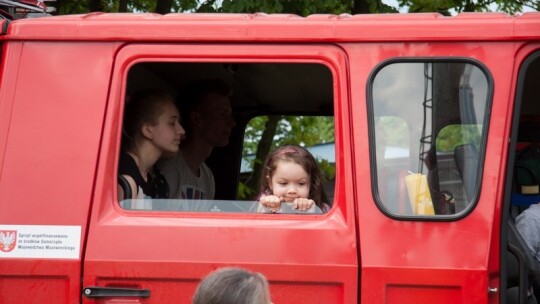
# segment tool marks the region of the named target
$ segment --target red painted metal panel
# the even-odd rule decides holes
[[[120,209],[116,197],[116,173],[120,130],[119,119],[123,103],[125,76],[130,65],[140,61],[239,62],[313,62],[326,64],[334,76],[334,86],[337,100],[347,100],[345,56],[339,48],[327,46],[219,45],[127,45],[118,54],[107,115],[100,161],[97,172],[96,194],[89,233],[84,268],[84,286],[134,286],[150,289],[152,296],[147,301],[158,303],[190,303],[197,282],[214,268],[227,265],[236,265],[263,272],[270,281],[273,300],[277,303],[316,303],[323,299],[328,303],[356,303],[358,296],[358,265],[353,200],[350,196],[351,182],[343,172],[351,161],[350,154],[338,140],[341,164],[337,169],[338,176],[334,209],[329,214],[310,216],[247,214],[217,214],[133,212]],[[346,115],[347,108],[345,103],[336,109],[336,117]],[[335,134],[341,140],[345,132],[339,124]]]
[[[539,41],[540,13],[530,13],[516,18],[500,14],[465,14],[454,17],[444,17],[438,14],[357,16],[318,15],[305,18],[289,15],[215,15],[95,14],[15,21],[10,25],[8,34],[3,37],[0,100],[0,224],[78,225],[82,228],[81,243],[86,237],[86,224],[91,202],[95,203],[84,275],[84,285],[120,286],[150,288],[156,299],[188,303],[198,280],[214,268],[225,265],[239,265],[265,273],[269,277],[275,303],[304,303],[313,302],[354,303],[360,295],[363,303],[423,303],[436,296],[449,303],[496,303],[499,297],[487,295],[487,287],[498,287],[499,263],[500,216],[507,141],[511,120],[514,83],[507,78],[516,72],[516,64],[509,59],[523,46],[519,40]],[[323,62],[331,68],[336,78],[336,140],[338,169],[335,200],[339,206],[327,215],[299,219],[293,216],[267,217],[263,216],[133,213],[119,209],[115,197],[115,173],[126,64],[141,55],[154,58],[182,58],[187,61],[214,60],[302,61]],[[373,68],[386,58],[413,57],[472,57],[486,65],[494,79],[495,90],[480,200],[474,211],[462,220],[450,222],[397,221],[383,215],[372,200],[370,176],[365,85]],[[61,290],[59,302],[77,303],[80,299],[81,258],[74,261],[33,259],[0,259],[0,302],[10,302],[12,289],[36,302],[46,302],[55,290]],[[348,57],[336,48],[319,46],[195,45],[194,41],[236,41],[329,42],[390,41],[376,44],[341,44]],[[188,41],[194,44],[179,46],[129,46],[121,51],[110,97],[108,91],[115,48],[110,44],[83,42],[74,45],[67,40],[146,41]],[[33,40],[63,40],[63,42],[27,42]],[[101,132],[105,111],[107,116],[103,138]],[[350,62],[350,88],[348,87],[347,62]],[[360,290],[358,258],[362,261]],[[449,43],[436,41],[473,41],[469,43]],[[112,105],[105,109],[108,97]]]
[[[332,42],[345,41],[493,41],[525,39],[539,39],[540,13],[531,13],[520,16],[511,16],[500,13],[467,13],[452,17],[443,16],[435,13],[413,14],[392,14],[334,15],[317,15],[304,18],[293,15],[239,14],[171,14],[167,15],[147,14],[111,14],[96,13],[87,15],[65,16],[27,20],[18,20],[10,25],[8,34],[0,39],[105,40],[140,41],[252,41],[320,41]]]
[[[451,303],[496,303],[498,295],[488,296],[487,287],[499,288],[496,278],[499,274],[500,209],[502,205],[505,163],[500,160],[506,158],[505,144],[510,128],[509,96],[511,96],[512,83],[507,78],[514,73],[514,63],[507,56],[515,51],[514,43],[425,43],[421,44],[398,43],[394,44],[361,44],[347,45],[345,49],[349,56],[351,69],[351,83],[367,83],[370,74],[374,68],[386,59],[400,57],[455,57],[475,59],[485,65],[494,78],[495,88],[489,132],[480,199],[473,211],[461,220],[447,222],[405,221],[390,219],[376,207],[371,191],[369,160],[367,120],[357,119],[353,122],[355,159],[356,193],[358,200],[359,241],[361,252],[361,303],[387,303],[406,293],[408,302],[422,303],[430,295],[441,295],[452,299]],[[351,90],[352,117],[367,117],[365,90]]]
[[[0,260],[0,303],[41,303],[45,304],[50,303],[78,303],[80,292],[78,288],[77,276],[80,276],[80,261],[55,260],[55,261],[45,260],[16,259],[5,261]]]
[[[0,124],[0,160],[0,201],[1,205],[0,224],[21,227],[29,225],[45,225],[41,227],[62,227],[73,226],[80,227],[81,235],[77,241],[81,249],[74,259],[10,257],[6,255],[0,259],[0,303],[11,303],[7,288],[17,293],[20,303],[78,303],[80,298],[81,260],[91,201],[108,88],[114,50],[110,44],[100,43],[9,42],[4,45],[3,71],[0,116],[2,120]]]
[[[14,203],[3,205],[3,211],[0,215],[1,224],[16,224],[49,225],[53,224],[74,225],[83,225],[88,213],[100,137],[100,130],[102,126],[110,72],[112,64],[112,46],[105,44],[83,43],[70,44],[64,43],[29,43],[24,43],[18,67],[18,80],[14,91],[9,130],[8,129],[0,189],[0,201]],[[20,189],[21,185],[25,186],[22,191],[10,191],[10,189]]]

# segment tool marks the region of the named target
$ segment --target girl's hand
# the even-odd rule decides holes
[[[293,208],[302,211],[306,211],[312,207],[315,203],[313,200],[306,198],[298,198],[293,201]]]
[[[265,195],[267,196],[262,196],[260,199],[260,203],[265,207],[269,209],[273,212],[275,212],[279,210],[281,206],[282,198],[279,197],[274,195]]]

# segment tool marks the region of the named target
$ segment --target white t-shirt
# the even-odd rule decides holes
[[[209,167],[203,162],[199,168],[199,176],[196,176],[189,168],[183,157],[181,150],[177,157],[160,161],[158,164],[159,169],[166,179],[169,186],[169,198],[176,199],[206,199],[210,200],[214,199],[215,191],[215,184],[213,174]]]

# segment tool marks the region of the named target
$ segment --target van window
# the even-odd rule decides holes
[[[192,84],[202,80],[221,80],[229,89],[228,97],[231,105],[232,128],[224,144],[217,144],[211,149],[205,163],[214,181],[211,195],[204,191],[196,192],[203,186],[197,185],[183,192],[183,185],[170,185],[166,169],[176,165],[168,160],[175,159],[176,155],[164,154],[158,162],[157,170],[162,171],[170,191],[168,198],[126,199],[119,202],[123,208],[133,210],[202,212],[261,213],[257,199],[260,176],[260,166],[269,152],[282,145],[292,144],[304,147],[314,155],[324,175],[324,185],[329,202],[333,202],[335,159],[333,110],[334,104],[333,77],[329,68],[320,63],[251,63],[221,62],[217,63],[169,62],[142,62],[134,65],[128,72],[126,88],[126,105],[143,89],[158,89],[169,93],[178,102],[182,124],[186,130],[185,138],[180,144],[180,148],[193,135],[182,112],[186,107],[184,103]],[[284,208],[283,213],[313,214]],[[199,175],[205,170],[200,167]],[[312,212],[322,213],[321,209]],[[212,136],[210,131],[206,136]]]
[[[489,82],[485,72],[476,64],[465,62],[428,61],[402,62],[394,61],[383,65],[374,73],[369,91],[370,95],[369,107],[372,118],[370,125],[372,145],[372,159],[376,169],[373,173],[375,197],[381,209],[393,216],[429,217],[434,216],[447,217],[465,212],[477,201],[481,179],[482,152],[485,148],[489,100]]]

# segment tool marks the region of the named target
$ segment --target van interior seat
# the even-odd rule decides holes
[[[536,296],[540,294],[540,264],[530,252],[515,225],[515,218],[532,204],[540,201],[540,195],[538,192],[539,179],[537,166],[540,162],[538,147],[536,143],[527,142],[517,142],[517,158],[514,165],[513,181],[509,214],[508,221],[508,246],[507,265],[508,272],[507,281],[508,285],[507,294],[507,303],[538,303]],[[527,282],[527,297],[524,301],[525,294],[522,286],[518,286],[520,281]]]
[[[514,172],[511,199],[510,217],[514,218],[526,209],[532,204],[540,202],[540,146],[535,142],[528,141],[526,142],[517,142],[516,147],[516,160],[514,166]]]
[[[477,147],[471,143],[466,144],[455,146],[454,153],[454,160],[458,171],[462,180],[465,193],[469,202],[473,202],[472,201],[477,190],[478,170],[479,162],[478,160],[479,156]]]

